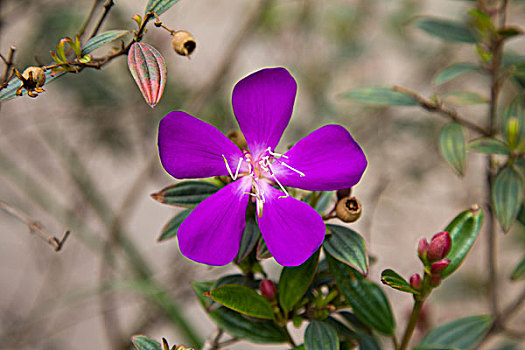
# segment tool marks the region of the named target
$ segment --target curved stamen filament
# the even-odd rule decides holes
[[[229,174],[232,179],[232,180],[236,180],[239,174],[241,164],[243,160],[243,157],[239,158],[239,161],[236,170],[236,171],[234,176],[233,174],[226,158],[225,155],[222,155],[224,161]]]
[[[280,158],[284,158],[288,159],[289,157],[283,154],[272,152],[270,147],[268,147],[267,152],[277,161],[284,166],[293,171],[297,173],[302,177],[305,177],[305,174],[302,172],[292,167],[284,162],[280,161]]]

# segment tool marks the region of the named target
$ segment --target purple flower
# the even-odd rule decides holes
[[[258,224],[268,249],[278,263],[285,266],[296,266],[301,264],[319,248],[325,236],[325,225],[319,214],[307,204],[290,196],[285,187],[293,187],[313,191],[326,191],[352,187],[359,181],[367,165],[364,153],[345,128],[337,125],[328,125],[318,129],[299,141],[286,154],[278,154],[275,149],[291,117],[297,88],[295,80],[283,67],[259,70],[238,82],[233,91],[232,103],[234,112],[249,149],[242,151],[216,128],[182,111],[169,112],[160,122],[158,140],[160,158],[166,171],[176,178],[203,178],[215,176],[230,176],[234,181],[200,203],[178,229],[179,248],[185,256],[195,261],[211,265],[225,265],[232,261],[238,252],[245,223],[245,215],[249,199],[256,203]]]

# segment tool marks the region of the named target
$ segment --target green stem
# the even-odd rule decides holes
[[[415,299],[411,315],[404,334],[401,345],[399,350],[405,350],[408,346],[416,326],[422,306],[423,306],[425,299]]]

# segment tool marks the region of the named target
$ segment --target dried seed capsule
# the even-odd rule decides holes
[[[45,73],[43,69],[39,67],[27,67],[22,74],[23,78],[27,80],[28,88],[35,88],[40,87],[44,85],[46,80]]]
[[[362,210],[360,202],[354,197],[346,197],[338,201],[336,208],[336,214],[339,219],[345,222],[353,222],[359,219],[361,215]]]
[[[175,52],[181,55],[189,57],[196,48],[196,42],[192,35],[189,32],[182,30],[173,33],[172,46]]]

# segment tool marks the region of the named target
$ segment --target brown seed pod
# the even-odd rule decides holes
[[[196,42],[193,36],[189,32],[182,30],[173,33],[172,46],[175,52],[181,55],[188,57],[192,54],[196,47]]]
[[[43,69],[39,67],[27,67],[22,74],[23,78],[27,80],[28,86],[34,88],[40,87],[44,85],[46,80],[45,73]]]
[[[353,222],[359,219],[361,215],[362,209],[360,202],[354,197],[348,197],[350,196],[340,199],[336,206],[336,214],[339,219],[345,222]]]

